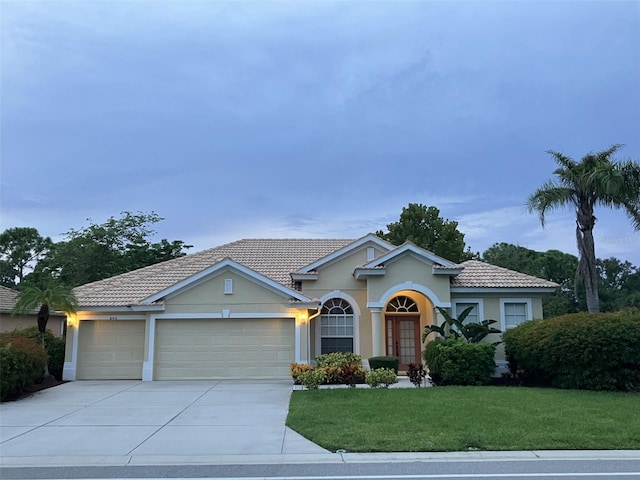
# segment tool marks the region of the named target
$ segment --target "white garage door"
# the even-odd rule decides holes
[[[145,340],[145,321],[81,321],[79,330],[78,361],[77,378],[86,380],[99,379],[141,379]]]
[[[156,324],[155,357],[154,378],[160,380],[178,379],[249,378],[285,377],[289,375],[290,363],[294,361],[295,335],[293,319],[191,319],[175,320],[158,320]]]

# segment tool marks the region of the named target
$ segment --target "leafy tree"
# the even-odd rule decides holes
[[[636,306],[640,305],[636,302],[640,299],[640,270],[627,261],[622,262],[616,258],[613,257],[605,259],[597,259],[596,263],[600,278],[599,285],[599,289],[602,311],[615,311],[627,307]],[[633,283],[638,283],[636,288]]]
[[[40,263],[34,277],[54,277],[67,284],[75,286],[99,280],[166,260],[186,255],[185,250],[192,247],[179,240],[171,242],[165,239],[153,244],[148,239],[156,233],[150,226],[164,219],[153,213],[139,213],[123,212],[120,218],[111,217],[103,224],[92,224],[79,230],[71,229],[65,235],[65,240],[54,245],[46,259]]]
[[[35,262],[44,257],[51,247],[53,243],[49,237],[42,237],[39,233],[37,229],[28,227],[13,227],[5,230],[0,236],[0,258],[3,262],[0,266],[0,273],[2,280],[2,284],[9,287],[13,287],[22,282],[27,274],[27,270],[33,267]]]
[[[403,207],[399,221],[387,225],[388,232],[379,231],[375,234],[395,245],[400,245],[406,241],[410,241],[416,245],[457,264],[475,257],[468,248],[465,252],[464,235],[458,229],[458,222],[441,219],[439,209],[432,206],[428,207],[421,204],[410,203],[407,207]]]
[[[550,250],[546,252],[539,252],[523,247],[502,242],[494,244],[482,254],[483,261],[523,273],[552,281],[560,285],[560,289],[552,294],[543,297],[543,312],[545,318],[564,314],[577,312],[584,303],[584,291],[575,281],[578,264],[578,258],[573,255],[556,250]]]
[[[640,230],[640,164],[630,161],[615,161],[611,158],[622,146],[614,145],[604,151],[586,154],[579,163],[559,152],[549,151],[559,166],[554,172],[558,181],[550,180],[528,197],[527,204],[530,213],[537,212],[544,228],[546,212],[569,206],[576,209],[576,234],[579,257],[579,271],[585,287],[588,312],[600,312],[600,304],[598,290],[599,275],[597,271],[593,231],[596,221],[594,210],[597,205],[612,208],[622,208],[630,218],[635,229]]]
[[[76,312],[77,306],[77,302],[71,288],[63,284],[50,279],[46,286],[42,288],[28,281],[23,290],[18,295],[15,306],[12,311],[12,315],[29,313],[39,307],[37,315],[37,321],[42,347],[45,350],[45,334],[47,325],[51,311],[61,311],[68,314]],[[49,377],[48,362],[45,360],[45,377]]]

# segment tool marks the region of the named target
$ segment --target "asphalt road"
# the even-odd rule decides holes
[[[267,465],[244,464],[240,465],[159,465],[48,467],[14,467],[0,468],[0,476],[3,480],[32,479],[133,479],[185,479],[200,478],[245,480],[333,480],[337,479],[372,480],[421,480],[491,479],[510,480],[537,480],[582,480],[597,479],[640,480],[640,460],[619,459],[595,460],[574,459],[558,460],[538,460],[532,461],[511,461],[507,460],[479,461],[382,462],[362,463],[330,463]]]

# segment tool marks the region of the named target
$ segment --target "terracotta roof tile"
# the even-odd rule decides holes
[[[525,287],[535,288],[546,287],[558,287],[559,285],[553,282],[528,275],[501,267],[496,266],[483,262],[475,260],[471,260],[460,263],[460,266],[464,267],[463,271],[459,274],[451,278],[451,287],[471,287],[494,288]]]

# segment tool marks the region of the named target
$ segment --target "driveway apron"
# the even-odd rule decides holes
[[[0,404],[0,457],[112,456],[116,457],[311,454],[330,453],[285,426],[292,386],[290,381],[213,380],[209,381],[75,381],[44,390],[19,401]]]

